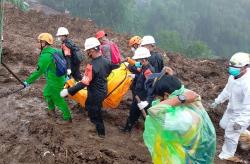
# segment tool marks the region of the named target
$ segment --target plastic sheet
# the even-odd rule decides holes
[[[214,127],[208,115],[202,105],[200,101],[195,101],[197,102],[187,105],[183,105],[174,107],[167,105],[159,104],[155,105],[148,110],[149,114],[146,119],[145,124],[145,130],[143,135],[145,143],[151,155],[153,163],[160,164],[158,163],[171,164],[187,164],[191,163],[200,164],[202,163],[207,164],[213,163],[216,149],[216,136]],[[174,92],[170,97],[176,96]],[[184,90],[182,87],[182,92]]]

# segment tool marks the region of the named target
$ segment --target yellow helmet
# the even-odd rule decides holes
[[[54,41],[53,36],[49,33],[42,33],[38,36],[38,40],[41,41],[45,41],[49,44],[52,45]]]
[[[141,37],[137,36],[133,36],[129,41],[129,45],[130,47],[136,44],[140,45],[141,43]]]

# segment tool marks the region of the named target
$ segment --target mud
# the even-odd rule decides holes
[[[73,118],[73,124],[62,125],[58,122],[61,113],[57,110],[57,118],[51,118],[47,116],[46,110],[47,106],[43,100],[42,89],[45,82],[43,78],[29,88],[5,98],[0,99],[1,108],[0,113],[0,163],[107,163],[151,163],[150,155],[143,143],[142,135],[143,129],[143,121],[141,120],[131,135],[121,133],[118,129],[120,125],[124,125],[128,115],[129,105],[131,102],[131,92],[125,97],[118,109],[105,111],[103,112],[107,135],[105,139],[101,139],[96,136],[94,128],[88,119],[86,112],[80,113],[77,107],[72,108]],[[94,34],[99,28],[90,20],[84,20],[64,15],[48,15],[35,11],[24,13],[10,6],[6,6],[4,42],[4,60],[21,79],[25,79],[35,68],[36,63],[38,56],[35,49],[37,35],[41,32],[50,32],[55,34],[58,27],[63,25],[69,28],[73,40],[79,44],[82,48],[84,39]],[[173,53],[165,53],[166,65],[172,67],[178,76],[188,88],[194,90],[202,96],[205,107],[207,107],[223,88],[227,80],[226,67],[226,60],[194,60],[188,59],[179,54]],[[0,92],[2,93],[22,87],[3,67],[0,67]],[[217,155],[222,148],[224,131],[218,125],[220,119],[226,106],[222,105],[215,111],[208,111],[213,121],[216,128],[218,138]],[[114,33],[109,29],[105,29],[113,40],[117,41],[123,53],[129,56],[127,44],[128,35]],[[237,154],[246,160],[250,161],[250,152],[245,151],[238,149]],[[215,163],[225,163],[216,158]],[[69,100],[69,104],[74,104]]]

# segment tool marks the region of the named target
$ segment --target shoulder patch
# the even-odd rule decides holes
[[[80,81],[84,84],[88,86],[91,81],[92,81],[93,77],[93,66],[90,64],[88,64],[85,69],[84,75],[82,81]]]
[[[152,71],[149,69],[147,69],[144,73],[144,75],[146,78],[152,74]]]

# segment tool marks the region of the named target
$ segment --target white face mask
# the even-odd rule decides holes
[[[134,53],[136,49],[133,47],[131,47],[131,51]]]
[[[58,42],[62,42],[62,38],[61,37],[57,37],[57,40]]]

